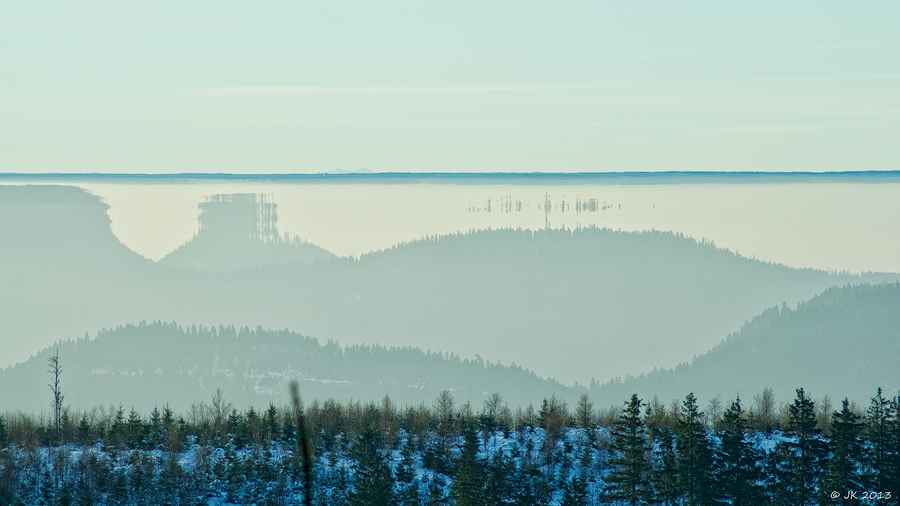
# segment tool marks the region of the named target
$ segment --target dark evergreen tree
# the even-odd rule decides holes
[[[718,462],[717,485],[723,500],[734,506],[753,506],[764,502],[764,491],[761,483],[764,477],[761,467],[762,455],[746,437],[747,422],[739,397],[726,409],[721,422],[722,431]]]
[[[654,497],[654,503],[666,506],[676,505],[680,495],[678,485],[678,479],[677,456],[675,452],[675,439],[673,431],[663,426],[651,430],[655,443],[652,458],[651,478]]]
[[[426,440],[425,447],[423,454],[423,466],[437,473],[444,474],[450,474],[452,471],[452,464],[449,458],[443,442],[445,437],[435,438],[431,437]]]
[[[116,410],[108,435],[108,442],[118,448],[124,448],[127,441],[126,432],[126,423],[124,407],[121,404]]]
[[[46,504],[53,504],[57,502],[60,491],[60,485],[59,480],[54,479],[54,475],[49,468],[45,467],[37,472],[40,474],[36,478],[39,483],[38,497],[41,503]]]
[[[835,411],[832,415],[829,447],[831,454],[825,465],[825,471],[819,487],[820,495],[819,504],[861,504],[858,498],[849,498],[845,500],[843,494],[836,498],[831,497],[831,491],[861,491],[865,489],[859,467],[862,462],[862,448],[860,436],[862,429],[861,417],[853,412],[850,408],[848,399],[844,398],[841,412]]]
[[[515,473],[511,478],[514,489],[516,506],[548,506],[550,500],[551,492],[547,478],[534,461],[527,462],[517,469]]]
[[[76,431],[76,440],[79,444],[88,445],[92,443],[93,429],[88,419],[86,414],[83,414],[79,421]]]
[[[96,503],[95,496],[88,480],[83,478],[77,481],[75,488],[75,495],[74,506],[95,506]]]
[[[420,484],[419,479],[415,478],[403,488],[401,492],[400,502],[401,506],[420,506],[422,501],[420,491]]]
[[[177,428],[172,411],[167,404],[163,410],[160,426],[160,435],[159,440],[165,450],[174,450],[171,447],[172,440],[177,436]]]
[[[162,504],[178,504],[180,500],[181,486],[185,476],[184,472],[178,463],[174,453],[170,453],[166,461],[161,467],[159,479],[159,486],[157,491],[163,500]]]
[[[128,448],[135,448],[140,446],[144,438],[144,424],[140,415],[136,409],[132,408],[126,423],[127,441]]]
[[[587,485],[583,480],[576,476],[566,482],[563,492],[561,506],[587,506],[588,502],[587,489]]]
[[[805,392],[801,387],[794,402],[789,407],[788,430],[794,435],[795,440],[780,444],[786,449],[779,455],[785,459],[784,466],[777,475],[781,483],[776,498],[776,503],[803,506],[815,504],[816,500],[817,483],[823,462],[828,452],[826,443],[818,437],[817,418],[813,401],[807,397]]]
[[[464,444],[461,455],[456,464],[456,472],[453,477],[450,490],[450,497],[457,506],[480,506],[486,504],[485,497],[486,480],[482,463],[477,459],[478,437],[473,429],[467,428],[464,433]]]
[[[128,491],[127,476],[124,469],[118,469],[114,471],[112,479],[111,487],[108,498],[108,502],[112,504],[126,504],[128,497]]]
[[[398,466],[396,474],[396,478],[400,491],[400,503],[404,506],[419,506],[420,501],[419,492],[419,483],[416,479],[416,469],[414,457],[414,445],[413,436],[407,436],[406,440],[401,451],[401,455],[402,459]]]
[[[652,492],[649,486],[649,471],[647,430],[641,418],[641,409],[644,405],[637,395],[633,394],[616,424],[612,433],[613,437],[610,449],[614,456],[610,462],[612,470],[605,480],[604,499],[610,501],[624,501],[631,506],[646,504],[652,499]]]
[[[867,483],[873,490],[890,490],[898,482],[892,480],[893,476],[891,463],[895,447],[895,440],[897,436],[897,409],[890,399],[885,398],[880,387],[876,396],[872,398],[865,420],[865,432],[869,442],[867,454],[867,458],[870,469],[867,478]]]
[[[368,427],[359,435],[353,449],[353,455],[357,462],[355,469],[354,490],[350,495],[350,505],[355,506],[396,506],[397,498],[394,492],[395,482],[390,469],[381,453],[381,440],[380,433],[372,427]]]
[[[276,441],[281,440],[281,429],[278,418],[278,411],[274,404],[270,403],[265,416],[266,436],[266,440],[271,441]]]
[[[58,506],[73,506],[72,487],[68,484],[64,484],[61,488],[59,493]]]
[[[679,490],[686,500],[686,504],[690,506],[703,506],[717,503],[715,496],[717,491],[713,485],[714,454],[707,436],[707,428],[703,420],[703,413],[698,410],[697,402],[694,395],[690,392],[683,403],[682,412],[675,425],[677,462]]]
[[[319,474],[315,482],[317,486],[317,491],[315,504],[318,506],[347,506],[349,502],[350,489],[346,469],[341,467],[331,469],[327,475]]]
[[[893,397],[890,404],[891,416],[889,420],[889,436],[888,440],[889,446],[887,457],[886,467],[882,470],[885,482],[894,484],[891,498],[884,503],[889,504],[900,506],[900,394]]]
[[[428,490],[429,492],[428,503],[427,501],[428,506],[445,506],[449,504],[449,497],[444,492],[443,484],[444,485],[443,478],[438,474],[434,474],[430,481]]]
[[[144,449],[156,449],[161,442],[162,418],[158,408],[154,407],[149,417],[148,421],[149,425],[145,437]],[[85,425],[87,429],[86,417],[82,417],[82,421]],[[81,433],[83,429],[79,428],[79,432]]]
[[[411,482],[415,477],[415,466],[412,436],[408,436],[401,451],[401,455],[402,459],[398,467],[396,474],[397,481],[402,484]]]
[[[507,505],[515,503],[515,489],[510,481],[515,472],[515,464],[513,460],[506,457],[501,450],[489,462],[486,467],[487,481],[487,486],[485,491],[486,503],[490,505]]]
[[[582,470],[582,479],[587,480],[587,475],[592,469],[594,461],[593,460],[594,441],[595,429],[584,429],[579,439],[580,466]]]

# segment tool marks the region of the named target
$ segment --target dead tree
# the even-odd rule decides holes
[[[61,425],[62,405],[64,397],[60,388],[60,376],[63,370],[60,366],[59,361],[58,348],[55,355],[48,357],[48,368],[47,372],[51,375],[51,382],[48,386],[53,394],[53,417],[57,440],[61,440]]]

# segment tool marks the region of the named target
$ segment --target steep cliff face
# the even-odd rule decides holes
[[[79,188],[62,186],[0,186],[0,258],[17,260],[38,264],[52,259],[55,263],[76,264],[80,265],[113,262],[139,262],[139,256],[120,243],[111,230],[111,221],[107,214],[109,206],[99,198]],[[42,265],[49,268],[54,265]]]
[[[73,327],[84,330],[111,325],[116,322],[100,316],[118,313],[125,315],[139,303],[133,296],[133,287],[144,285],[157,269],[155,264],[127,248],[112,233],[106,205],[100,198],[79,188],[60,186],[0,186],[0,288],[0,346],[3,350],[2,364],[23,360],[38,347],[72,334]]]

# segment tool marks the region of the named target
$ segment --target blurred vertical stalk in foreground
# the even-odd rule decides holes
[[[312,456],[310,451],[305,418],[302,407],[299,391],[299,386],[296,381],[292,381],[290,385],[297,422],[298,439],[304,483],[304,505],[308,506],[312,506]]]

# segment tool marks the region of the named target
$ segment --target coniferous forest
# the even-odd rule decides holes
[[[726,406],[713,402],[703,411],[693,393],[668,405],[655,398],[647,402],[634,395],[618,408],[596,409],[586,394],[572,407],[552,396],[538,406],[511,409],[498,393],[479,406],[456,403],[450,391],[442,391],[431,405],[397,406],[387,396],[379,403],[313,401],[304,408],[269,406],[265,409],[237,410],[219,390],[209,401],[196,403],[186,412],[177,413],[165,406],[146,413],[114,407],[72,412],[64,407],[64,394],[57,389],[51,415],[6,414],[0,417],[0,504],[94,505],[195,504],[305,504],[303,438],[313,450],[311,504],[324,505],[684,505],[757,505],[900,504],[900,397],[889,397],[879,390],[863,408],[845,399],[836,410],[815,401],[801,388],[792,402],[776,407],[769,389],[749,400],[735,399]]]

